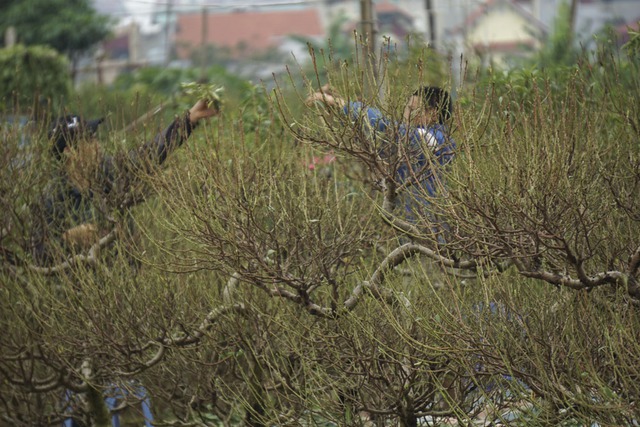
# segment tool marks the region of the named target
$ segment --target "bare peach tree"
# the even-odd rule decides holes
[[[397,172],[412,161],[416,150],[402,132],[403,105],[416,84],[448,84],[431,76],[421,55],[404,63],[388,51],[365,92],[359,63],[327,61],[329,82],[292,78],[293,85],[278,80],[275,90],[265,94],[272,102],[248,126],[230,112],[177,155],[164,173],[137,177],[155,196],[118,212],[123,202],[140,198],[121,193],[111,210],[111,225],[92,246],[59,253],[62,261],[51,269],[35,268],[29,253],[34,218],[26,213],[43,190],[47,168],[20,157],[18,137],[8,137],[1,176],[2,230],[2,325],[8,337],[0,343],[0,415],[8,424],[59,424],[73,409],[90,424],[107,425],[109,413],[101,398],[121,389],[117,409],[140,404],[142,387],[153,403],[156,422],[177,425],[421,425],[516,421],[523,425],[600,424],[630,425],[637,421],[638,314],[637,309],[638,240],[637,225],[638,145],[637,64],[606,57],[554,75],[520,72],[459,85],[450,131],[457,147],[453,161],[433,175],[436,158],[400,179]],[[333,94],[379,109],[389,120],[386,132],[372,130],[363,114],[353,115],[338,106],[305,105],[304,101],[327,82]],[[424,190],[423,180],[434,177],[436,196]],[[405,203],[417,204],[419,215],[406,213]],[[129,221],[136,222],[138,235],[130,234]]]
[[[308,81],[293,95],[281,85],[274,91],[272,113],[280,116],[282,126],[270,117],[273,127],[247,134],[243,126],[221,129],[178,170],[151,181],[165,207],[152,223],[164,223],[171,234],[182,238],[158,243],[172,254],[167,263],[182,273],[213,271],[229,278],[220,295],[222,304],[242,304],[253,333],[239,332],[233,357],[222,363],[238,376],[217,375],[217,382],[202,387],[215,397],[208,406],[199,398],[198,410],[216,407],[220,417],[230,417],[229,408],[239,404],[249,425],[295,423],[307,418],[348,425],[396,420],[404,426],[439,420],[507,420],[515,417],[533,423],[589,422],[628,423],[634,420],[634,358],[636,321],[637,238],[632,191],[638,181],[634,93],[639,83],[613,60],[606,62],[611,74],[591,69],[592,61],[552,80],[544,75],[516,74],[460,87],[450,133],[458,145],[455,160],[437,175],[438,195],[426,193],[421,183],[433,173],[429,167],[413,169],[408,179],[398,180],[398,170],[410,161],[413,148],[402,132],[402,107],[413,82],[429,79],[418,65],[401,74],[390,59],[380,76],[380,91],[363,98],[359,67],[346,63],[328,71],[332,92],[380,109],[391,124],[384,133],[369,128],[365,117],[331,106],[297,107],[326,82]],[[428,206],[424,215],[408,217],[401,207],[406,200]],[[596,326],[603,322],[616,326],[616,339]],[[459,275],[469,272],[476,280],[462,284]],[[613,91],[623,78],[625,91]],[[613,401],[618,406],[603,408],[600,403]],[[392,154],[381,149],[395,143]],[[596,104],[584,94],[601,97]],[[541,290],[540,283],[555,285]],[[421,256],[431,263],[415,262]]]
[[[3,424],[18,425],[60,424],[70,418],[87,425],[110,425],[110,415],[130,406],[138,408],[150,396],[138,379],[144,372],[166,360],[169,348],[177,350],[193,346],[225,312],[243,309],[232,304],[219,310],[212,307],[204,314],[193,311],[172,312],[174,305],[190,306],[194,294],[176,291],[181,276],[167,276],[158,270],[146,269],[137,258],[135,248],[140,241],[131,225],[135,220],[135,207],[150,194],[142,181],[143,176],[157,173],[156,161],[137,163],[131,152],[121,154],[119,177],[107,193],[96,176],[82,173],[95,158],[88,152],[64,172],[70,180],[86,179],[74,187],[92,196],[92,207],[106,220],[89,224],[73,218],[75,207],[51,196],[56,194],[52,188],[63,173],[61,163],[51,155],[52,143],[46,127],[33,125],[33,129],[7,125],[3,127],[2,190],[0,204],[4,211],[0,246],[2,261],[2,326],[7,332],[0,346],[0,372],[2,383],[0,416]],[[44,211],[49,201],[54,215],[68,215],[70,228],[50,233],[51,221]],[[46,245],[46,258],[41,249]]]

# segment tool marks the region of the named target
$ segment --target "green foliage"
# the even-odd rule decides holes
[[[573,44],[574,38],[570,24],[571,19],[570,14],[570,7],[568,2],[562,2],[559,7],[558,13],[555,19],[552,32],[550,37],[543,46],[538,55],[539,64],[541,68],[552,65],[570,64],[575,60],[577,52]]]
[[[192,68],[145,67],[120,75],[113,84],[113,88],[120,91],[130,91],[134,93],[138,91],[158,93],[166,97],[174,96],[182,92],[182,84],[192,82],[200,84],[208,84],[212,83],[225,88],[225,97],[233,103],[232,99],[240,99],[253,84],[219,66],[214,66],[206,69],[204,73],[200,70]]]
[[[269,97],[266,89],[234,74],[219,66],[214,66],[206,69],[205,73],[196,69],[179,69],[160,67],[149,67],[136,70],[118,77],[113,86],[116,91],[128,97],[137,93],[142,95],[154,93],[159,101],[168,104],[172,104],[181,109],[188,109],[198,97],[199,90],[189,95],[185,92],[184,85],[214,89],[224,87],[224,93],[223,112],[232,120],[241,120],[246,131],[251,132],[261,129],[265,130],[278,122],[277,115],[273,113],[268,101]]]
[[[240,108],[239,110],[244,128],[246,132],[254,132],[256,140],[254,140],[256,145],[263,145],[265,141],[259,140],[261,135],[271,132],[282,133],[284,132],[279,116],[274,110],[271,102],[272,98],[265,87],[258,85],[254,85],[247,88],[244,92],[242,97],[239,101]]]
[[[629,39],[623,47],[629,57],[637,61],[640,57],[640,20],[636,25],[636,29],[630,28],[628,29]]]
[[[234,48],[223,46],[210,45],[190,47],[190,51],[189,58],[192,64],[201,68],[214,66],[229,67],[246,71],[259,68],[263,63],[276,64],[286,62],[288,58],[286,54],[276,47],[271,47],[254,52],[247,52],[245,44],[241,43]]]
[[[316,41],[302,36],[290,36],[292,39],[305,44],[312,50],[316,52],[323,61],[317,64],[319,69],[324,69],[328,63],[334,62],[338,62],[351,59],[356,52],[356,44],[355,35],[346,33],[344,29],[345,24],[350,20],[345,14],[341,14],[331,21],[327,30],[327,38],[322,44]]]
[[[546,39],[542,40],[542,46],[531,58],[524,60],[525,67],[533,65],[541,69],[553,69],[556,67],[563,67],[570,66],[575,64],[580,52],[575,43],[575,38],[570,23],[570,7],[567,1],[562,1],[559,6],[554,22],[549,34]],[[563,74],[560,71],[559,75]]]
[[[295,59],[302,75],[295,74],[296,80],[303,79],[314,79],[317,70],[318,77],[323,83],[322,84],[326,83],[331,70],[336,70],[350,63],[358,63],[358,57],[357,40],[355,34],[349,34],[344,30],[344,26],[348,21],[348,17],[342,13],[331,22],[327,31],[327,38],[322,42],[317,41],[303,36],[289,36],[294,40],[302,44],[306,44],[310,53],[308,57]]]
[[[207,104],[209,107],[213,105],[218,109],[222,106],[222,95],[224,91],[224,87],[213,84],[208,84],[192,82],[187,83],[182,83],[181,86],[182,90],[188,95],[195,99],[202,99],[207,100]]]
[[[450,79],[447,60],[443,55],[433,49],[416,37],[409,37],[405,46],[401,47],[391,45],[391,41],[381,47],[383,57],[388,58],[389,70],[383,70],[382,74],[387,76],[386,83],[391,93],[403,93],[408,88],[415,88],[426,85],[445,87],[450,86]]]
[[[0,49],[0,99],[4,108],[26,111],[42,102],[49,102],[54,108],[61,105],[63,101],[70,93],[71,85],[68,61],[52,49],[41,46],[26,47],[22,45],[17,45],[13,47]]]
[[[9,26],[13,26],[17,33],[18,41],[26,45],[46,45],[68,56],[73,59],[90,48],[103,39],[109,34],[110,21],[107,17],[98,15],[89,0],[11,0],[2,2],[0,6],[0,35],[4,33]]]
[[[123,126],[139,117],[149,110],[160,105],[173,106],[169,97],[142,85],[137,85],[129,89],[115,89],[101,85],[87,84],[76,89],[65,105],[65,111],[76,114],[80,114],[84,117],[108,117]],[[170,114],[163,118],[169,119],[174,116]]]
[[[164,96],[170,96],[179,90],[180,83],[184,81],[192,81],[197,78],[196,71],[192,69],[171,68],[159,67],[146,67],[133,70],[119,75],[113,84],[114,89],[122,91],[130,91],[134,92],[139,90],[155,92]]]

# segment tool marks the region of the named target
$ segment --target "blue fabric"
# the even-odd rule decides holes
[[[118,398],[124,398],[130,393],[127,389],[114,386],[105,397],[105,402],[108,408],[112,413],[111,418],[113,427],[121,427],[120,418],[118,413],[114,411],[118,403]],[[132,394],[141,401],[141,407],[144,419],[144,423],[145,427],[152,427],[152,423],[154,419],[153,415],[151,411],[150,402],[147,391],[144,386],[137,384]],[[67,405],[67,411],[71,412],[70,402],[72,394],[71,390],[65,390],[65,402]],[[78,424],[70,417],[63,421],[63,427],[76,427]]]
[[[404,163],[396,170],[399,183],[403,183],[412,177],[412,172],[417,173],[423,171],[420,175],[421,179],[419,183],[423,191],[414,186],[404,199],[405,208],[410,217],[425,215],[420,209],[428,205],[428,201],[421,195],[425,192],[431,197],[436,196],[440,178],[438,167],[434,169],[430,166],[444,166],[454,159],[456,146],[455,141],[449,137],[447,127],[441,124],[434,124],[427,127],[409,127],[404,124],[393,123],[382,114],[380,110],[366,107],[360,102],[351,102],[344,106],[344,113],[355,121],[365,117],[373,133],[372,137],[376,142],[380,141],[380,153],[384,158],[389,142],[384,137],[380,138],[375,132],[386,132],[391,127],[397,129],[396,144],[402,141],[409,143],[407,148],[411,158],[411,164]]]

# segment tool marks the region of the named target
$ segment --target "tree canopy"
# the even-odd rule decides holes
[[[16,30],[18,42],[27,45],[47,45],[66,55],[73,59],[105,38],[109,33],[110,22],[108,17],[99,15],[92,6],[90,0],[7,0],[0,3],[0,33],[4,35],[7,28],[13,26]]]
[[[71,80],[69,74],[69,64],[66,58],[51,48],[40,46],[26,47],[22,45],[17,45],[12,47],[0,49],[0,98],[3,102],[3,107],[10,111],[15,110],[23,112],[34,106],[34,102],[45,101],[52,101],[46,106],[51,106],[55,109],[67,96],[70,92],[71,86]]]

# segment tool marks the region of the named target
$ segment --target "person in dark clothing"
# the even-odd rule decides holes
[[[53,175],[49,181],[39,203],[31,208],[35,218],[34,231],[34,259],[39,270],[51,274],[77,253],[91,254],[91,248],[117,229],[114,217],[127,218],[127,210],[136,203],[135,193],[142,176],[153,172],[166,161],[167,157],[186,141],[200,122],[219,113],[219,109],[205,100],[200,100],[184,114],[176,118],[170,125],[151,140],[130,151],[111,155],[103,153],[95,134],[102,119],[87,121],[77,115],[70,115],[59,118],[52,123],[48,134],[54,165]],[[124,387],[114,381],[103,394],[108,409],[113,411],[119,401],[126,398],[134,389],[133,396],[141,401],[145,425],[150,426],[153,419],[149,404],[150,399],[144,386],[134,380]],[[69,406],[64,426],[80,426],[80,421],[75,417],[71,402],[75,393],[67,389],[64,395],[65,404]],[[119,416],[117,412],[112,412],[112,425],[119,425]],[[131,223],[126,221],[123,228],[131,230]],[[52,279],[51,283],[57,283],[57,277]]]
[[[205,100],[200,100],[185,114],[176,118],[166,129],[138,148],[115,156],[104,154],[95,136],[98,126],[103,120],[84,121],[80,116],[71,115],[59,118],[52,125],[49,132],[53,156],[56,161],[57,171],[47,186],[41,204],[36,210],[36,233],[34,257],[39,265],[49,265],[59,261],[71,251],[85,250],[97,242],[104,231],[101,226],[109,222],[112,211],[123,210],[134,205],[132,190],[137,182],[139,174],[152,172],[154,168],[163,164],[169,155],[184,143],[201,120],[217,115],[220,111]],[[56,255],[55,247],[61,248]]]

